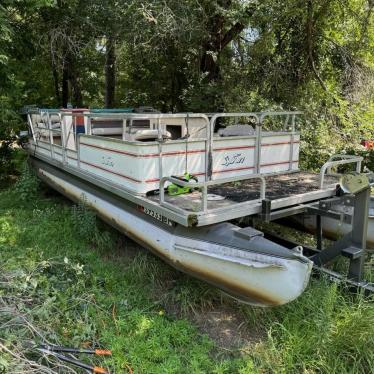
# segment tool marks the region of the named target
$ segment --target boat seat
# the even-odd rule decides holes
[[[44,113],[43,115],[39,114],[33,114],[32,117],[33,122],[36,123],[44,122],[48,118],[46,114]],[[53,123],[60,123],[61,118],[60,117],[59,115],[55,114],[50,114],[49,117],[50,122]]]
[[[253,135],[255,132],[254,128],[250,125],[236,124],[238,125],[231,125],[224,128],[219,129],[218,131],[218,135],[222,137],[233,136],[244,136]]]
[[[106,136],[111,135],[121,135],[123,130],[123,122],[122,120],[107,118],[94,118],[92,119],[91,120],[91,127],[92,135]]]
[[[98,127],[94,129],[92,129],[92,135],[104,136],[117,135],[121,135],[122,133],[122,128],[114,128],[116,127],[110,128],[111,127],[103,128]]]
[[[55,122],[53,123],[52,121],[51,126],[51,128],[54,129],[60,129],[61,127],[61,123],[59,122]],[[42,129],[46,129],[47,127],[46,123],[42,122],[38,122],[37,125],[37,127]]]
[[[159,131],[156,129],[141,129],[136,131],[133,135],[133,140],[138,141],[148,141],[157,140],[159,137]],[[161,135],[163,139],[171,139],[172,136],[170,132],[165,130],[161,130]]]

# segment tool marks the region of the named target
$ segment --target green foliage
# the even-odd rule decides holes
[[[114,241],[107,240],[107,251],[93,248],[91,239],[77,234],[76,214],[72,214],[71,208],[42,197],[35,199],[36,208],[25,207],[8,192],[2,192],[0,200],[0,250],[1,272],[0,309],[5,312],[0,314],[0,343],[17,356],[1,354],[1,364],[8,373],[17,369],[27,371],[32,361],[42,374],[46,364],[53,368],[55,364],[42,361],[33,347],[42,342],[72,346],[106,347],[113,350],[113,357],[99,363],[103,366],[109,366],[113,372],[127,373],[126,366],[131,366],[135,372],[153,373],[166,372],[174,373],[187,372],[215,372],[215,368],[222,366],[222,362],[217,362],[210,356],[214,344],[205,337],[199,335],[195,327],[187,320],[176,320],[164,314],[154,295],[155,280],[159,283],[166,272],[170,274],[170,269],[153,257],[141,252],[133,258],[127,258],[122,247],[120,253],[113,253]],[[233,371],[238,363],[227,361],[224,366]],[[16,327],[7,327],[15,318],[19,321]],[[80,222],[85,221],[87,213],[79,213]],[[96,360],[91,357],[81,356],[85,361]],[[88,226],[91,233],[91,222]]]
[[[72,217],[76,225],[78,235],[88,240],[94,237],[97,229],[96,224],[96,216],[93,211],[88,208],[87,203],[87,199],[83,193],[81,198],[77,205],[73,205],[72,210]]]
[[[363,161],[362,163],[364,172],[368,172],[369,171],[374,172],[374,149],[367,149],[363,147],[347,147],[346,153],[348,154],[357,155],[363,157]]]
[[[243,323],[252,328],[261,326],[265,332],[259,342],[246,346],[240,351],[221,350],[212,340],[200,334],[193,322],[186,319],[189,315],[203,314],[218,303],[217,291],[175,271],[156,258],[146,253],[128,239],[120,240],[119,236],[106,234],[106,246],[97,247],[89,235],[96,231],[101,235],[106,227],[99,228],[84,202],[72,209],[64,200],[36,195],[33,206],[23,204],[10,192],[0,192],[0,309],[0,344],[9,351],[1,350],[0,366],[4,372],[30,371],[30,361],[37,372],[46,373],[46,364],[52,369],[64,371],[57,362],[42,361],[33,348],[37,344],[47,341],[53,344],[82,347],[104,347],[113,350],[113,358],[98,361],[91,357],[82,358],[110,368],[112,372],[126,373],[129,366],[137,373],[239,373],[244,374],[282,372],[319,373],[369,373],[374,364],[374,329],[373,325],[374,309],[372,299],[351,296],[325,279],[313,280],[307,290],[298,300],[285,306],[267,309],[239,305],[235,308],[243,317]],[[182,312],[182,318],[178,318],[168,310],[173,308]],[[85,229],[80,229],[77,220]]]
[[[28,204],[32,205],[35,198],[36,198],[39,188],[40,181],[35,174],[27,162],[24,162],[23,169],[21,175],[17,181],[14,188],[14,197],[24,204]]]
[[[79,200],[78,204],[72,206],[71,211],[72,218],[75,223],[75,229],[78,236],[94,245],[100,249],[104,249],[110,247],[112,239],[110,234],[108,231],[98,230],[97,219],[95,212],[89,207],[87,203],[87,199],[84,193],[83,193],[80,200]]]
[[[5,182],[9,175],[12,171],[11,164],[13,157],[14,150],[11,146],[11,142],[9,141],[3,141],[0,146],[0,186],[2,186]]]
[[[17,131],[26,125],[19,112],[23,105],[58,106],[62,103],[63,79],[67,79],[65,90],[75,105],[103,106],[105,86],[105,43],[108,37],[114,38],[116,49],[116,104],[121,107],[151,105],[164,111],[258,111],[270,109],[296,109],[305,111],[305,118],[301,124],[301,166],[308,169],[316,169],[333,153],[353,153],[363,155],[365,167],[374,171],[374,153],[359,146],[361,139],[374,139],[374,65],[373,2],[365,0],[302,1],[298,0],[235,1],[96,1],[4,0],[0,6],[0,181],[3,186],[10,175],[17,174],[22,153],[14,147]],[[269,372],[369,372],[373,366],[373,307],[371,301],[352,302],[333,286],[324,282],[313,282],[306,294],[288,306],[265,312],[256,308],[242,308],[248,325],[265,325],[267,338],[244,353],[229,359],[216,358],[213,342],[199,334],[191,323],[162,313],[162,303],[175,304],[183,316],[209,308],[217,299],[216,291],[198,282],[177,275],[153,257],[140,253],[125,261],[114,234],[99,222],[84,200],[71,208],[38,196],[38,182],[26,168],[12,193],[2,192],[0,200],[0,248],[1,278],[0,303],[10,299],[8,313],[0,314],[0,342],[17,354],[16,358],[1,348],[0,369],[6,372],[28,370],[26,359],[38,360],[34,353],[21,343],[29,338],[70,345],[75,344],[104,345],[116,352],[109,365],[122,373],[129,364],[138,372],[238,372],[242,373]],[[6,327],[15,312],[25,314],[38,333],[25,322],[12,330]],[[174,285],[164,291],[165,281]]]
[[[61,106],[63,79],[68,79],[66,93],[74,105],[102,106],[105,94],[105,44],[109,37],[113,39],[115,47],[116,105],[121,107],[151,105],[163,111],[259,111],[269,109],[296,109],[305,111],[305,120],[302,127],[302,166],[313,169],[332,153],[374,137],[373,119],[374,114],[373,3],[366,0],[332,1],[268,0],[261,2],[238,1],[218,1],[183,2],[172,0],[162,2],[142,1],[68,1],[58,2],[34,1],[4,1],[0,10],[0,76],[2,84],[0,90],[0,139],[7,139],[15,134],[23,120],[17,113],[23,105]]]
[[[367,348],[374,347],[373,330],[369,322],[374,316],[373,302],[360,297],[351,299],[341,295],[345,290],[339,291],[336,285],[331,285],[330,281],[323,279],[318,281],[313,281],[311,286],[301,298],[294,303],[272,310],[269,317],[272,321],[267,342],[256,353],[255,363],[264,370],[269,370],[277,372],[288,372],[357,373],[370,372],[374,358],[372,350]]]

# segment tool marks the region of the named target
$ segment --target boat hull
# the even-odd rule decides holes
[[[52,187],[73,201],[82,200],[103,219],[126,235],[153,252],[175,268],[216,286],[230,295],[244,302],[264,306],[280,305],[292,301],[303,292],[308,283],[313,263],[298,250],[289,250],[264,238],[260,233],[253,229],[254,234],[243,238],[239,227],[228,223],[222,223],[200,228],[188,228],[178,225],[166,225],[152,218],[127,201],[79,178],[39,160],[33,158],[31,162],[39,177]]]

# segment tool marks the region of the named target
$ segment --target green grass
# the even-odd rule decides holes
[[[374,300],[349,296],[325,279],[313,280],[305,293],[295,302],[282,307],[264,309],[241,305],[221,297],[216,290],[177,272],[98,220],[82,206],[74,207],[68,201],[43,188],[30,200],[17,198],[17,189],[0,192],[0,373],[30,372],[32,365],[39,365],[39,371],[48,366],[57,370],[58,361],[42,359],[31,346],[43,341],[70,346],[99,346],[113,350],[113,357],[97,362],[117,373],[127,373],[130,366],[135,373],[374,373]],[[223,349],[201,332],[191,316],[223,306],[236,310],[249,331],[261,331],[261,338],[254,343],[237,348]],[[87,362],[90,357],[81,357]],[[70,372],[60,368],[60,372]]]

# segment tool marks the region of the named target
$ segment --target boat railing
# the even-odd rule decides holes
[[[259,198],[237,204],[236,208],[242,207],[249,203],[254,204],[252,203],[260,202],[265,199],[266,189],[266,181],[263,175],[259,174],[250,174],[216,180],[211,180],[203,182],[198,182],[194,183],[183,181],[175,177],[164,177],[160,179],[160,188],[159,186],[160,195],[159,199],[160,205],[165,207],[174,211],[185,213],[185,210],[170,203],[165,200],[165,183],[168,182],[184,187],[201,190],[201,205],[199,210],[194,212],[197,213],[201,212],[206,213],[208,212],[208,188],[215,185],[229,183],[251,179],[258,179],[260,182]],[[220,207],[222,208],[209,209],[209,213],[218,213],[227,210],[227,207]]]
[[[217,120],[220,118],[250,118],[254,119],[255,129],[255,150],[254,169],[255,173],[260,173],[261,169],[261,152],[263,133],[263,126],[266,118],[271,117],[285,117],[281,131],[290,133],[291,138],[290,141],[289,167],[289,171],[293,171],[294,142],[295,135],[297,134],[296,129],[296,117],[304,113],[300,111],[267,111],[265,112],[251,112],[229,113],[217,113],[213,114],[210,120],[209,138],[210,158],[211,160],[211,153],[213,149],[214,136]],[[290,120],[291,120],[291,130],[287,131]]]
[[[293,171],[294,139],[296,132],[295,125],[296,117],[303,113],[298,111],[280,111],[227,113],[212,113],[208,114],[192,113],[165,114],[159,113],[141,113],[119,112],[106,112],[74,111],[47,110],[41,109],[39,112],[42,119],[46,124],[44,129],[49,132],[50,143],[53,143],[53,133],[58,131],[61,132],[61,144],[63,148],[67,147],[68,140],[73,135],[75,147],[78,151],[79,145],[79,137],[76,133],[76,123],[77,117],[86,117],[86,134],[92,135],[92,120],[95,118],[105,118],[122,120],[122,137],[124,140],[124,135],[127,129],[127,121],[130,120],[130,127],[133,120],[145,119],[154,120],[158,131],[158,139],[160,155],[160,169],[162,169],[162,153],[163,143],[161,123],[163,118],[171,119],[173,118],[184,119],[188,129],[188,120],[194,118],[201,118],[205,123],[205,135],[200,138],[205,142],[206,172],[206,179],[211,180],[214,136],[217,120],[220,118],[230,118],[236,120],[243,118],[252,119],[252,122],[255,127],[255,140],[254,173],[260,173],[262,135],[265,119],[271,117],[281,117],[285,118],[283,124],[282,131],[291,134],[290,146],[289,165],[289,171]],[[60,130],[52,129],[51,116],[56,114],[60,119],[61,126]],[[71,117],[72,122],[67,132],[66,118]],[[189,140],[189,133],[183,138],[187,144]],[[34,135],[34,130],[30,119],[31,131]],[[291,121],[291,130],[287,132],[289,123]],[[160,170],[160,178],[162,175],[162,170]]]
[[[158,131],[158,140],[159,163],[158,166],[160,179],[163,175],[163,148],[164,142],[161,123],[162,119],[170,119],[172,118],[185,120],[188,128],[188,120],[193,118],[202,119],[205,123],[205,128],[208,132],[210,122],[207,115],[199,113],[181,113],[177,114],[147,113],[130,113],[127,112],[123,113],[83,113],[87,118],[87,133],[92,135],[92,118],[105,118],[118,119],[122,120],[122,139],[124,139],[124,135],[127,130],[127,120],[131,121],[128,128],[132,128],[132,120],[154,120],[156,123],[156,127]],[[208,175],[209,161],[209,154],[208,137],[202,138],[205,143],[205,175]],[[185,135],[184,140],[187,144],[190,137]]]
[[[187,187],[193,189],[198,189],[201,193],[201,203],[199,208],[195,208],[194,213],[217,213],[227,210],[227,206],[223,206],[219,208],[208,209],[208,187],[220,185],[252,179],[257,179],[260,181],[259,198],[235,204],[235,209],[241,209],[247,205],[247,206],[262,202],[266,197],[266,176],[274,175],[279,173],[262,174],[254,173],[255,174],[250,174],[215,180],[210,180],[203,182],[187,182],[175,177],[169,176],[162,177],[160,180],[159,189],[159,201],[160,205],[174,211],[186,214],[187,213],[186,209],[181,208],[165,200],[165,185],[167,182],[175,184],[182,187]],[[363,159],[361,156],[345,155],[334,155],[321,167],[319,177],[319,189],[324,190],[324,181],[325,175],[332,175],[336,176],[342,174],[336,173],[325,173],[330,169],[337,166],[349,164],[356,164],[356,171],[359,172],[361,168],[361,163]],[[282,174],[286,174],[288,172],[282,172]]]
[[[356,164],[356,172],[361,173],[361,165],[364,157],[352,155],[337,154],[330,157],[328,161],[321,167],[320,172],[319,188],[323,190],[325,175],[341,175],[338,173],[332,173],[331,170],[334,167],[342,165],[351,164]]]
[[[47,133],[49,135],[45,137],[49,138],[51,158],[54,158],[54,151],[53,146],[56,146],[60,148],[64,148],[64,143],[63,141],[64,137],[64,133],[62,123],[62,116],[60,111],[56,110],[45,110],[36,112],[35,110],[28,112],[28,122],[30,129],[31,134],[35,143],[39,142],[43,133]],[[53,128],[51,119],[51,115],[55,115],[59,117],[60,128]],[[34,128],[34,124],[31,117],[32,114],[36,114],[40,115],[40,123],[36,123],[36,129]],[[55,134],[61,137],[62,141],[62,144],[55,144],[54,139]],[[42,124],[42,126],[39,125]]]
[[[188,210],[177,206],[171,202],[165,201],[165,183],[172,183],[182,187],[186,187],[199,190],[201,194],[200,199],[201,202],[199,206],[194,206],[194,213],[199,214],[217,214],[225,212],[230,208],[224,205],[217,208],[208,208],[208,187],[220,185],[252,179],[256,179],[260,181],[259,196],[260,197],[234,204],[234,210],[243,210],[243,208],[254,206],[256,204],[261,204],[266,198],[266,190],[267,186],[266,181],[266,177],[272,175],[289,173],[290,171],[281,173],[259,174],[259,173],[244,175],[222,179],[205,181],[206,182],[187,182],[175,177],[166,176],[160,179],[159,190],[159,204],[164,207],[175,212],[183,214],[188,214]],[[363,159],[361,156],[345,155],[337,155],[339,154],[333,156],[321,167],[319,177],[319,190],[324,190],[324,181],[325,175],[332,175],[336,176],[342,174],[336,173],[325,173],[330,169],[337,166],[349,164],[356,164],[356,171],[359,172],[361,168],[361,163]],[[332,188],[331,184],[328,188]]]

